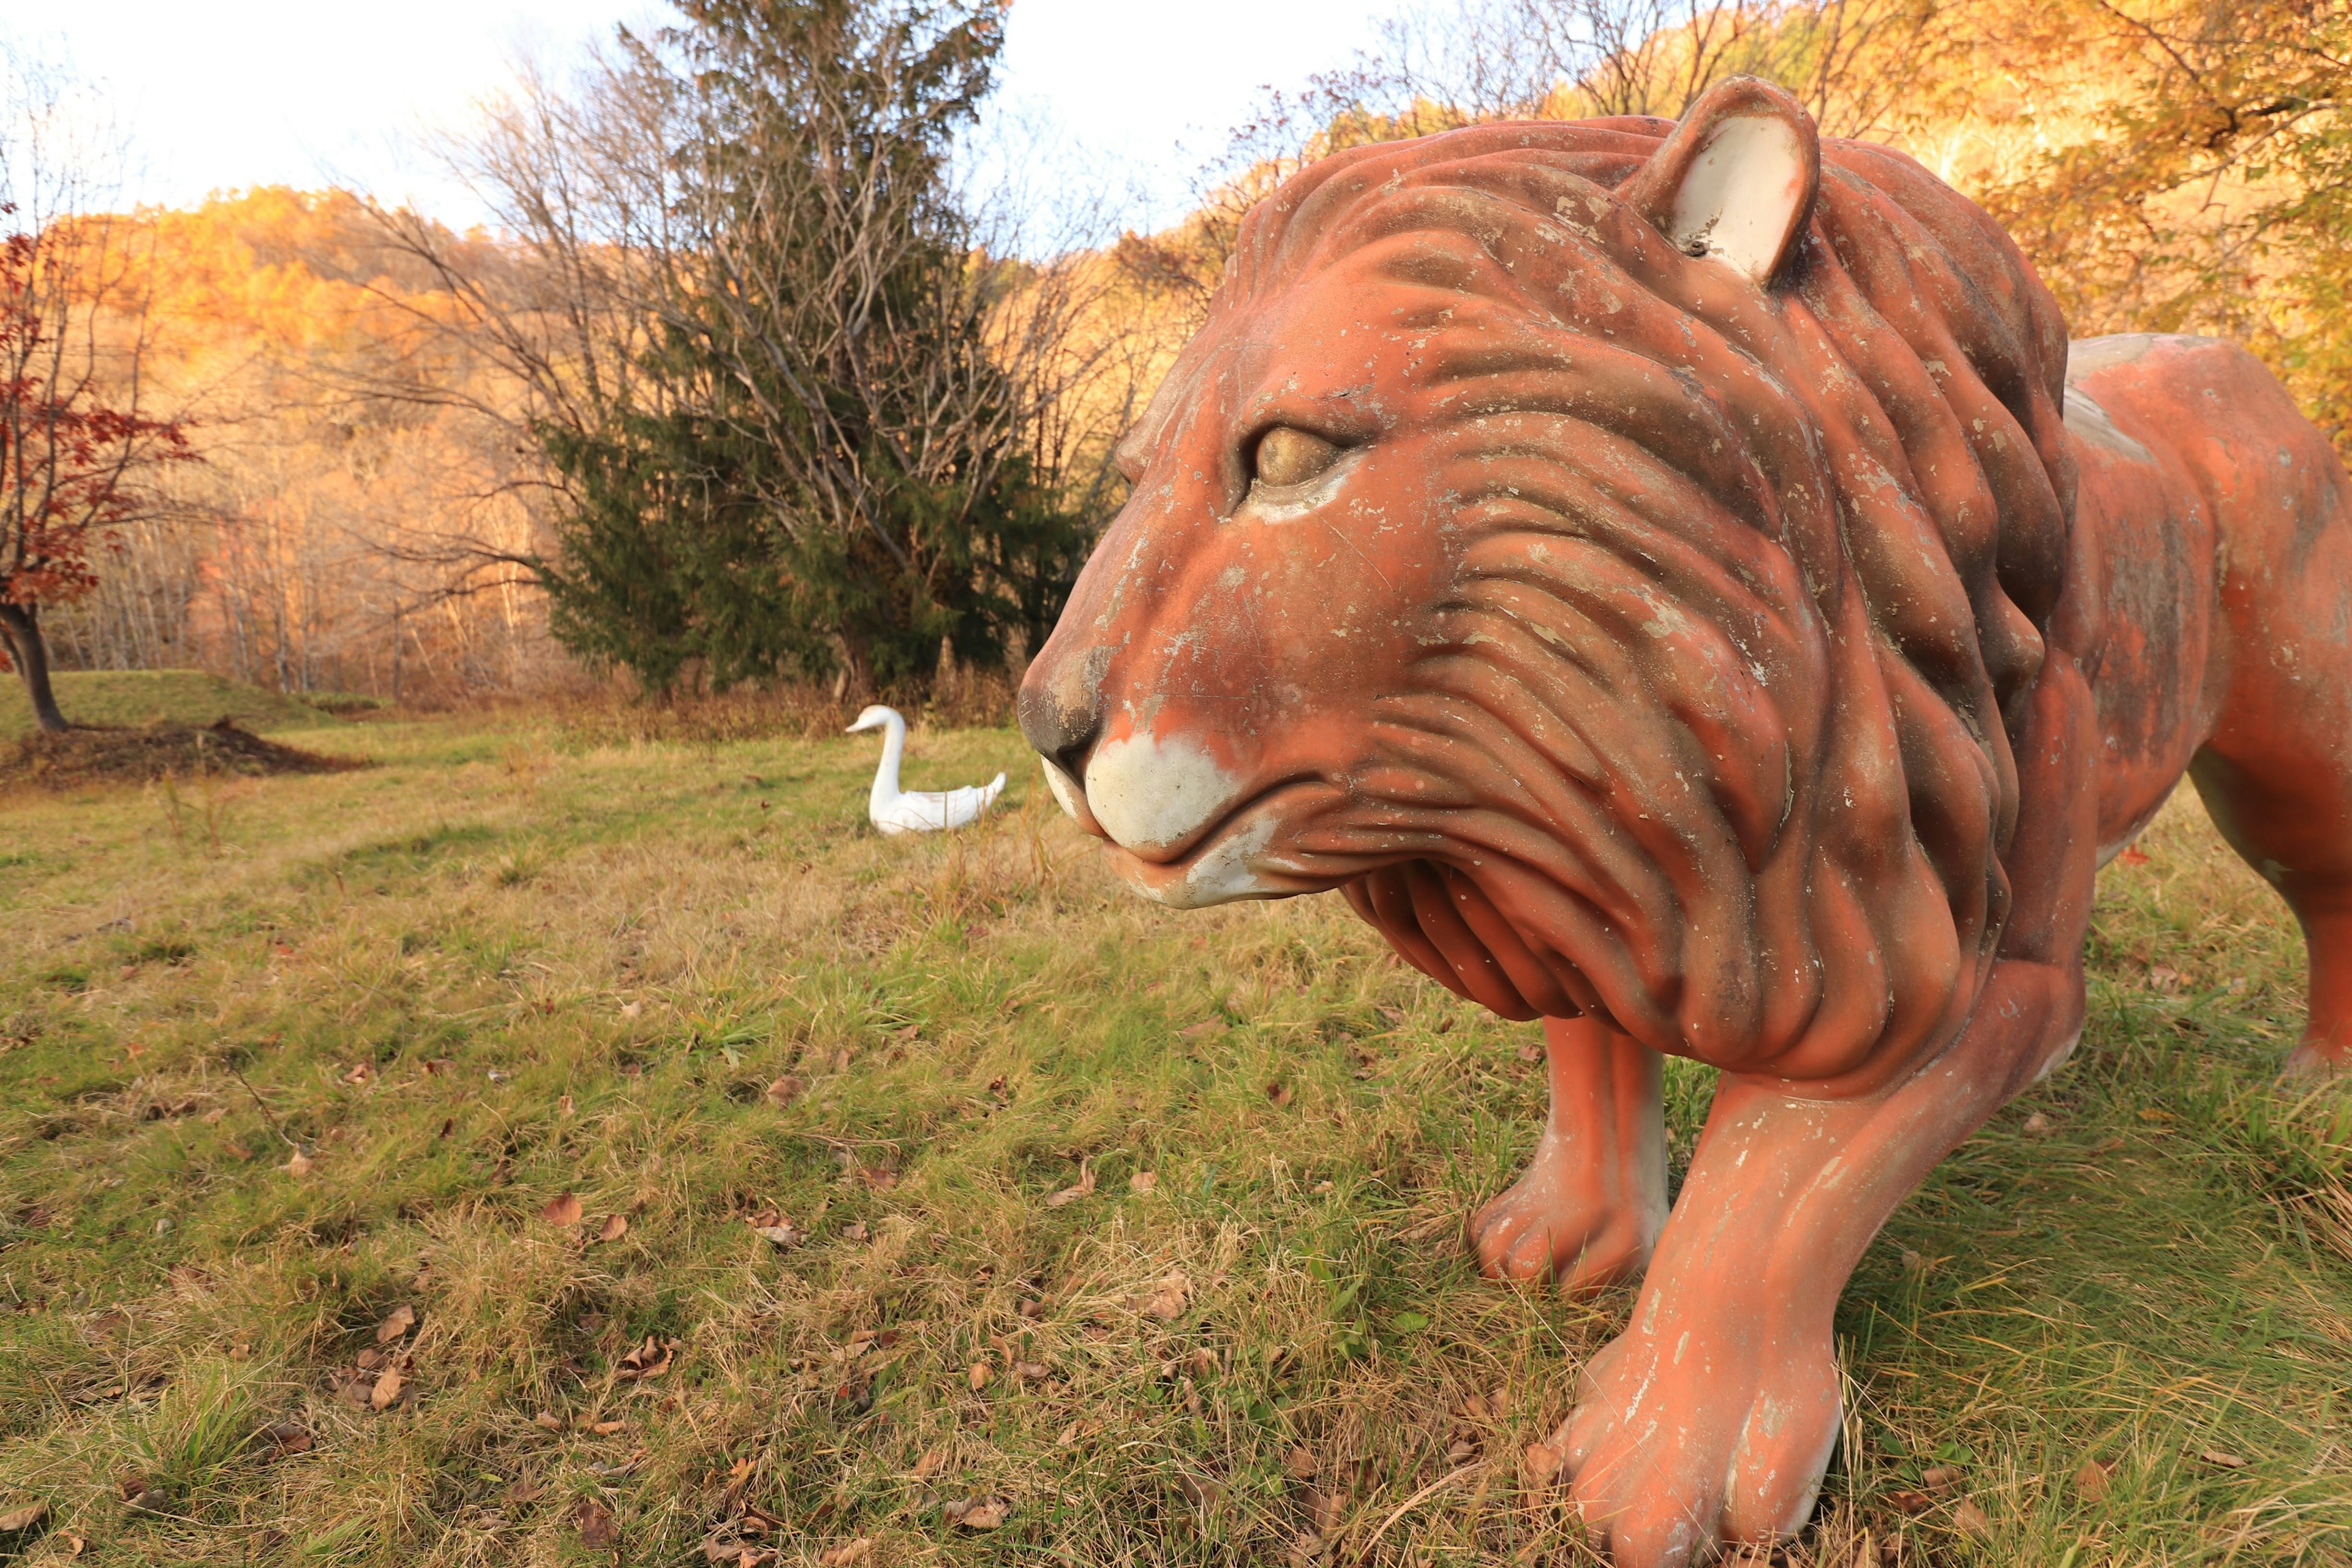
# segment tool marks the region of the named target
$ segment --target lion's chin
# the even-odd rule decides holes
[[[1147,861],[1112,842],[1104,847],[1113,872],[1142,896],[1171,909],[1198,909],[1234,901],[1281,898],[1320,889],[1320,886],[1270,870],[1254,862],[1273,838],[1276,825],[1271,817],[1260,817],[1222,834],[1192,854],[1174,863],[1160,864]]]

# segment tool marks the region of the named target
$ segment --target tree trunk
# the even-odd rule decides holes
[[[0,602],[0,634],[5,637],[11,657],[24,682],[38,728],[55,733],[70,728],[58,707],[53,694],[47,654],[35,606]]]

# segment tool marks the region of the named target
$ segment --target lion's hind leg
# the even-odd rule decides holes
[[[2319,433],[2302,421],[2273,383],[2271,421],[2282,427],[2239,466],[2263,465],[2232,487],[2215,485],[2225,562],[2218,601],[2228,632],[2228,673],[2212,732],[2190,763],[2190,774],[2223,837],[2284,896],[2303,926],[2310,966],[2308,1017],[2304,1039],[2286,1064],[2290,1074],[2352,1071],[2352,483]],[[2261,414],[2266,401],[2249,393],[2241,399]]]

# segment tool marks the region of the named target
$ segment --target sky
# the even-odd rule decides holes
[[[314,0],[81,0],[47,10],[40,32],[13,21],[0,5],[0,37],[45,58],[62,57],[110,102],[130,142],[124,199],[184,206],[215,191],[263,184],[351,185],[463,225],[482,216],[465,192],[444,182],[415,145],[420,130],[464,125],[470,103],[500,87],[522,53],[558,61],[621,22],[657,25],[665,8],[641,0],[405,0],[396,7]],[[1089,179],[1123,194],[1128,222],[1149,226],[1181,215],[1195,172],[1262,99],[1262,88],[1295,89],[1371,43],[1381,0],[1014,0],[1000,75],[999,113],[1018,123],[1050,180]]]

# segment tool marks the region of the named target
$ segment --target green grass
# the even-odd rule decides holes
[[[292,697],[196,670],[184,670],[67,671],[53,675],[53,689],[60,711],[72,723],[124,727],[166,722],[210,724],[226,716],[250,730],[280,729],[326,723],[322,711]],[[0,740],[13,740],[33,729],[31,708],[20,679],[12,674],[0,680]]]
[[[1578,1305],[1479,1280],[1460,1249],[1460,1216],[1515,1173],[1543,1109],[1532,1027],[1500,1024],[1400,969],[1333,899],[1171,915],[1107,884],[1009,732],[919,734],[909,783],[928,788],[1011,773],[1007,808],[968,835],[886,842],[861,823],[873,748],[847,741],[632,742],[513,719],[386,723],[305,741],[373,753],[377,769],[215,784],[209,836],[174,835],[162,798],[132,789],[21,801],[0,814],[0,1510],[47,1501],[49,1533],[14,1543],[28,1560],[203,1563],[609,1563],[582,1535],[584,1503],[612,1516],[624,1562],[686,1564],[721,1527],[797,1564],[870,1539],[870,1563],[1284,1563],[1319,1505],[1333,1563],[1589,1563],[1556,1505],[1521,1491],[1517,1455],[1565,1413],[1578,1364],[1622,1321],[1624,1293]],[[1863,1529],[1913,1564],[2336,1563],[2351,1560],[2352,1101],[2272,1082],[2301,1017],[2300,945],[2277,907],[2184,801],[2102,883],[2089,1029],[2074,1061],[1951,1157],[1870,1250],[1839,1317],[1854,1410],[1818,1535],[1793,1561],[1848,1566]],[[369,1409],[379,1321],[412,1307],[400,1397]],[[1674,1063],[1669,1102],[1678,1163],[1704,1117],[1708,1075]],[[996,1496],[1013,1510],[993,1531],[947,1523],[948,1504]],[[678,1342],[662,1376],[627,1377],[646,1340]],[[2115,1465],[2104,1498],[2073,1480],[2087,1458]],[[586,1217],[562,1229],[539,1215],[569,1191]],[[1961,1478],[1911,1513],[1930,1467]],[[745,1221],[794,1227],[780,1248]]]

